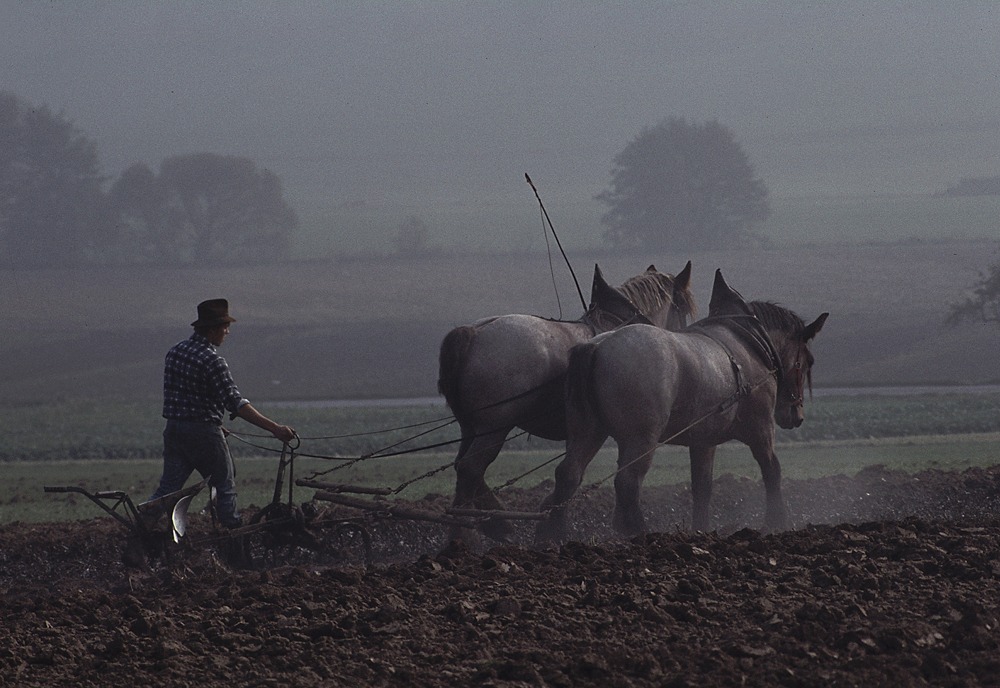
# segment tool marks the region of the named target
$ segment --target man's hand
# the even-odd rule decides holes
[[[276,438],[286,443],[291,442],[296,436],[295,431],[290,427],[278,424],[261,414],[248,403],[239,407],[237,414],[245,420],[271,433]]]
[[[288,426],[279,426],[272,430],[272,434],[278,439],[287,444],[291,442],[296,436],[295,430]]]

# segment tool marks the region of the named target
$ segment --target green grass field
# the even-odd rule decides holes
[[[27,408],[0,408],[0,423],[17,431],[5,435],[0,443],[0,523],[49,521],[103,516],[103,511],[83,495],[44,493],[43,486],[78,486],[88,491],[123,490],[139,503],[153,493],[160,474],[160,421],[155,404],[90,403]],[[781,433],[778,452],[786,479],[802,479],[853,473],[879,463],[890,468],[914,472],[927,469],[956,470],[996,464],[1000,450],[1000,395],[940,395],[901,396],[819,397],[807,407],[808,421],[799,431]],[[451,494],[454,480],[452,447],[353,462],[345,461],[390,446],[388,453],[455,440],[458,432],[442,407],[366,408],[293,408],[261,406],[265,413],[281,414],[303,437],[295,462],[295,477],[323,474],[322,480],[393,489],[400,498],[418,499],[430,493]],[[240,505],[265,505],[272,497],[280,448],[274,440],[239,434],[231,439],[237,465]],[[489,484],[496,486],[523,475],[516,485],[527,488],[551,477],[563,445],[524,437],[513,440],[488,473]],[[658,452],[646,484],[685,483],[690,477],[685,448],[663,447]],[[715,476],[727,473],[759,480],[759,470],[745,446],[733,442],[719,448]],[[586,484],[603,480],[609,486],[616,459],[611,446],[602,451],[588,469]],[[298,502],[308,500],[312,491],[297,487]],[[396,443],[427,431],[410,443]],[[240,433],[251,427],[231,424]]]

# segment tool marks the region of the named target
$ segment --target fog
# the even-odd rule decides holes
[[[533,2],[138,2],[7,2],[0,4],[1,87],[30,103],[61,111],[97,143],[105,172],[112,178],[136,161],[155,167],[166,156],[205,151],[246,156],[279,175],[306,231],[333,234],[325,240],[365,248],[383,243],[394,217],[429,212],[432,226],[448,217],[462,226],[462,241],[474,245],[502,224],[537,223],[537,207],[523,176],[527,171],[559,218],[592,225],[601,210],[592,197],[607,185],[613,157],[644,128],[670,116],[719,120],[734,132],[774,197],[921,193],[942,189],[964,176],[997,175],[1000,146],[1000,7],[994,2]],[[382,208],[383,214],[350,218],[356,208]]]

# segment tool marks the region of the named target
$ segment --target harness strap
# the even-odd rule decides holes
[[[725,343],[708,332],[702,325],[717,322],[733,326],[735,333],[741,336],[770,367],[770,374],[774,376],[780,387],[783,376],[780,360],[773,342],[760,322],[754,315],[711,316],[689,326],[686,331],[701,334],[710,339],[722,348],[729,360],[734,374],[736,390],[732,395],[717,406],[717,413],[726,411],[752,392],[752,387],[745,381],[742,369],[731,350]]]
[[[742,368],[730,349],[726,344],[709,333],[701,329],[692,330],[693,333],[701,334],[711,340],[723,349],[729,360],[734,375],[736,390],[732,395],[717,406],[716,411],[720,413],[727,410],[737,403],[744,396],[748,395],[751,389],[744,379]]]
[[[720,344],[732,359],[732,354],[721,342],[703,329],[702,325],[714,323],[730,325],[736,334],[741,335],[744,339],[769,366],[779,385],[783,381],[784,373],[777,350],[762,324],[753,314],[740,315],[710,316],[690,325],[685,331],[697,332],[701,333]]]

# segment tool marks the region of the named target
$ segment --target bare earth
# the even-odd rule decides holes
[[[446,542],[443,526],[390,519],[365,519],[376,563],[366,568],[356,548],[320,555],[288,554],[282,565],[250,571],[225,565],[204,516],[193,516],[188,546],[142,570],[123,565],[124,529],[107,516],[81,522],[0,526],[0,611],[5,629],[0,639],[0,685],[37,686],[139,685],[308,686],[973,686],[1000,685],[1000,468],[910,475],[872,467],[855,476],[786,482],[786,496],[797,529],[765,536],[758,532],[764,493],[758,481],[727,476],[718,480],[713,501],[715,534],[693,534],[682,530],[691,506],[686,486],[646,489],[643,501],[655,533],[625,541],[615,540],[606,527],[613,496],[606,490],[591,491],[574,503],[575,541],[560,548],[534,549],[529,526],[519,526],[512,543],[476,551]],[[534,509],[545,488],[510,494],[511,508]],[[408,506],[428,512],[442,512],[448,499],[434,496]]]

